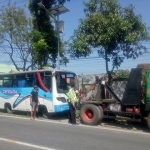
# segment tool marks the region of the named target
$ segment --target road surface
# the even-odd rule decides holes
[[[48,121],[42,121],[40,120],[32,121],[28,119],[23,119],[10,117],[0,116],[0,150],[32,150],[36,149],[36,150],[40,149],[55,150],[114,150],[128,150],[126,149],[133,150],[149,150],[150,133],[139,132],[106,128],[98,126],[96,127],[92,127],[81,125],[76,126],[63,123],[54,122]]]

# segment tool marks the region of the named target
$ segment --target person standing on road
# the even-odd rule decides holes
[[[38,110],[39,99],[38,98],[38,87],[36,84],[34,87],[34,90],[31,92],[30,97],[31,113],[31,118],[30,119],[32,120],[36,118],[36,113]]]
[[[75,90],[75,85],[73,81],[71,84],[71,88],[68,93],[67,96],[68,94],[68,98],[69,112],[69,119],[68,123],[70,123],[76,125],[77,125],[76,120],[76,105],[78,101],[78,100]]]

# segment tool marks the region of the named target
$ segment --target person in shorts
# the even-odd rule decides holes
[[[36,118],[36,113],[38,110],[39,99],[38,98],[38,86],[35,85],[33,90],[30,95],[30,99],[31,111],[31,120]]]

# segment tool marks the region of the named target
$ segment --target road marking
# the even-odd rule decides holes
[[[2,141],[15,144],[21,145],[34,148],[41,150],[57,150],[55,149],[54,149],[46,147],[41,146],[28,143],[26,143],[18,141],[8,139],[2,138],[0,138],[0,141]]]
[[[124,129],[116,129],[109,127],[96,126],[92,126],[88,125],[80,124],[79,127],[84,127],[89,128],[100,129],[112,131],[123,132],[130,133],[139,134],[146,135],[150,136],[150,134],[148,133],[147,133],[140,131],[132,131]],[[37,120],[39,119],[35,120],[36,121],[41,122],[54,123],[59,124],[70,125],[70,124],[63,122],[59,122],[48,120]],[[23,118],[14,116],[0,115],[0,116],[5,117],[19,119],[29,120],[29,118]]]

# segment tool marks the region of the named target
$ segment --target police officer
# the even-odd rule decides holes
[[[69,112],[69,119],[68,123],[70,123],[74,125],[77,125],[76,120],[76,105],[78,101],[78,100],[75,90],[75,84],[73,81],[71,84],[71,88],[68,93],[68,98]]]

